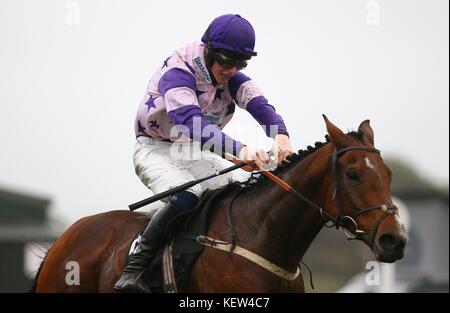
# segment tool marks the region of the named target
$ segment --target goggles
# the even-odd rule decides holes
[[[230,69],[231,68],[236,67],[237,70],[241,70],[245,68],[247,65],[247,60],[232,58],[227,56],[221,52],[215,52],[214,57],[215,57],[215,61],[222,67],[226,69]]]

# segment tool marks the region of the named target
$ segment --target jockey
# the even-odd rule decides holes
[[[250,23],[239,15],[227,14],[218,17],[212,21],[201,40],[190,43],[175,51],[163,63],[150,80],[144,97],[140,104],[135,122],[135,131],[137,139],[134,154],[134,162],[136,173],[144,184],[156,194],[170,189],[228,167],[232,164],[223,159],[226,153],[236,156],[243,161],[255,164],[261,168],[266,167],[270,159],[268,154],[263,150],[247,146],[225,134],[222,129],[230,121],[237,106],[248,111],[265,129],[267,136],[274,139],[273,150],[276,162],[280,163],[292,150],[287,130],[282,117],[278,115],[252,79],[240,72],[247,66],[247,61],[258,54],[254,51],[255,33]],[[142,235],[139,244],[119,279],[114,286],[116,290],[132,292],[147,292],[151,291],[139,277],[156,254],[172,234],[167,233],[166,226],[171,218],[179,214],[193,209],[197,203],[201,194],[206,187],[202,185],[197,185],[186,190],[170,196],[166,204],[153,217]],[[248,173],[242,170],[237,170],[230,173],[228,179],[242,181],[248,179]],[[195,148],[199,148],[201,157],[193,160],[190,154]],[[216,186],[225,185],[228,181],[216,181],[221,177],[217,177],[209,181]],[[173,147],[179,143],[189,155]]]

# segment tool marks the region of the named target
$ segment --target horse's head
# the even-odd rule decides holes
[[[379,152],[374,146],[374,134],[368,120],[361,123],[355,136],[345,134],[324,116],[331,143],[335,148],[333,154],[331,169],[331,177],[329,187],[329,196],[324,203],[324,207],[329,215],[335,217],[336,225],[344,228],[346,233],[350,238],[362,240],[370,247],[379,261],[386,262],[394,262],[402,258],[408,238],[405,228],[398,218],[398,209],[392,201],[390,192],[391,172],[384,162]]]

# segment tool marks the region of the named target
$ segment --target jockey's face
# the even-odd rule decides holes
[[[244,69],[247,65],[247,58],[240,58],[232,55],[233,54],[223,50],[212,50],[212,55],[214,59],[214,63],[210,69],[216,81],[220,84],[226,83],[238,70]]]
[[[211,71],[214,76],[215,80],[220,84],[226,83],[237,71],[237,70],[236,66],[235,66],[231,68],[225,68],[221,66],[216,62],[215,61],[212,67],[211,66]]]

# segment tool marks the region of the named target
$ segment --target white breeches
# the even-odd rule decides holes
[[[232,162],[225,160],[219,156],[209,151],[200,151],[199,143],[191,142],[182,144],[160,141],[145,137],[138,137],[134,152],[134,160],[135,172],[144,184],[156,194],[212,174],[225,168],[232,166]],[[226,174],[207,180],[186,190],[195,194],[199,197],[207,189],[214,189],[225,185],[232,181],[246,181],[251,174],[241,169],[238,169]]]

